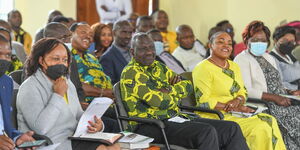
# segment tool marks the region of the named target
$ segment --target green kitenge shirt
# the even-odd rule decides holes
[[[103,71],[103,69],[97,58],[93,56],[94,55],[88,53],[84,53],[83,58],[77,53],[77,50],[73,49],[72,48],[71,52],[73,56],[76,61],[79,75],[80,81],[88,84],[95,87],[103,89],[112,89],[112,86],[110,77],[106,75]],[[86,96],[85,100],[89,103],[94,99],[94,97]]]
[[[164,120],[172,117],[176,115],[180,114],[179,109],[177,105],[179,100],[187,96],[193,91],[193,87],[191,81],[187,80],[183,80],[179,82],[174,85],[170,85],[169,82],[170,78],[174,77],[177,74],[171,70],[161,63],[155,60],[150,66],[143,66],[136,62],[133,58],[129,63],[124,69],[121,75],[120,85],[121,87],[121,94],[125,108],[127,111],[129,116],[134,117],[148,118]],[[133,130],[136,124],[135,122],[130,122],[129,130]],[[164,93],[158,90],[163,89],[169,89],[170,93]]]

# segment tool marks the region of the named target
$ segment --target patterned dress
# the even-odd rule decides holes
[[[73,56],[76,61],[79,75],[80,81],[88,84],[95,87],[103,89],[112,89],[112,86],[110,78],[103,72],[103,69],[97,58],[95,58],[92,54],[86,53],[84,53],[83,58],[77,53],[77,50],[73,49],[71,51]],[[89,103],[94,99],[94,97],[86,96],[85,100]]]
[[[287,149],[292,150],[299,150],[300,148],[300,106],[298,105],[286,107],[282,106],[279,106],[272,102],[270,102],[269,105],[270,110],[270,114],[274,116],[277,120],[282,134],[286,145]],[[263,57],[255,57],[255,58],[259,64],[264,74],[267,83],[267,87],[268,93],[277,94],[287,94],[280,77],[279,71],[275,68]]]
[[[124,101],[125,108],[126,108],[129,116],[133,116],[137,117],[158,119],[162,120],[170,118],[177,115],[184,115],[180,113],[177,105],[179,100],[185,97],[192,92],[193,88],[191,82],[187,80],[183,80],[177,83],[173,86],[169,84],[169,79],[175,76],[177,74],[171,70],[161,63],[155,60],[150,66],[142,66],[133,59],[129,63],[124,69],[121,75],[120,85],[121,87],[121,94]],[[130,122],[128,130],[134,130],[136,122]],[[164,93],[159,90],[162,89],[167,89],[170,93]]]
[[[208,60],[204,60],[196,66],[193,72],[193,80],[195,92],[195,96],[197,101],[197,105],[204,108],[214,109],[218,102],[221,103],[226,103],[231,100],[238,96],[242,96],[247,97],[247,92],[244,86],[239,66],[235,63],[229,60],[228,61],[229,65],[229,69],[223,69],[215,65]],[[233,121],[239,124],[242,130],[244,136],[248,145],[251,150],[282,150],[286,149],[278,126],[276,119],[270,115],[262,113],[248,118],[242,118],[236,117],[231,114],[224,111],[220,111],[224,114],[224,120]],[[206,113],[202,113],[198,113],[203,117],[212,119],[216,119],[215,115]]]

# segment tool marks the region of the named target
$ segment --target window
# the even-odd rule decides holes
[[[0,19],[7,20],[7,15],[12,9],[13,11],[14,5],[14,0],[0,0]]]

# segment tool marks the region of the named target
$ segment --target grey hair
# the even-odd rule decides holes
[[[144,38],[148,38],[152,41],[153,41],[151,37],[147,34],[142,32],[137,32],[139,33],[134,34],[131,41],[131,48],[135,50],[137,46],[137,44],[139,40]]]

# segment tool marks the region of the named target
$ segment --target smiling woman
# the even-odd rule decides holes
[[[246,139],[248,145],[251,150],[258,150],[262,149],[267,150],[273,150],[273,145],[276,150],[282,150],[286,149],[278,126],[275,118],[270,115],[262,113],[256,115],[248,118],[242,118],[236,117],[231,114],[232,111],[238,112],[251,113],[255,111],[249,107],[243,106],[247,97],[247,92],[244,86],[239,66],[235,63],[228,59],[232,51],[232,38],[227,32],[217,32],[211,37],[209,46],[210,46],[212,53],[210,57],[197,65],[193,71],[193,77],[195,93],[198,106],[210,109],[215,109],[221,111],[224,115],[224,120],[234,121],[239,124]],[[215,115],[204,113],[198,113],[203,117],[215,119]],[[272,139],[278,139],[275,141]]]
[[[99,59],[102,54],[107,50],[109,46],[111,46],[113,39],[112,33],[112,29],[108,25],[99,23],[97,23],[91,26],[91,27],[94,33],[94,37],[93,37],[95,44],[96,51],[95,49],[94,53],[95,57]]]

